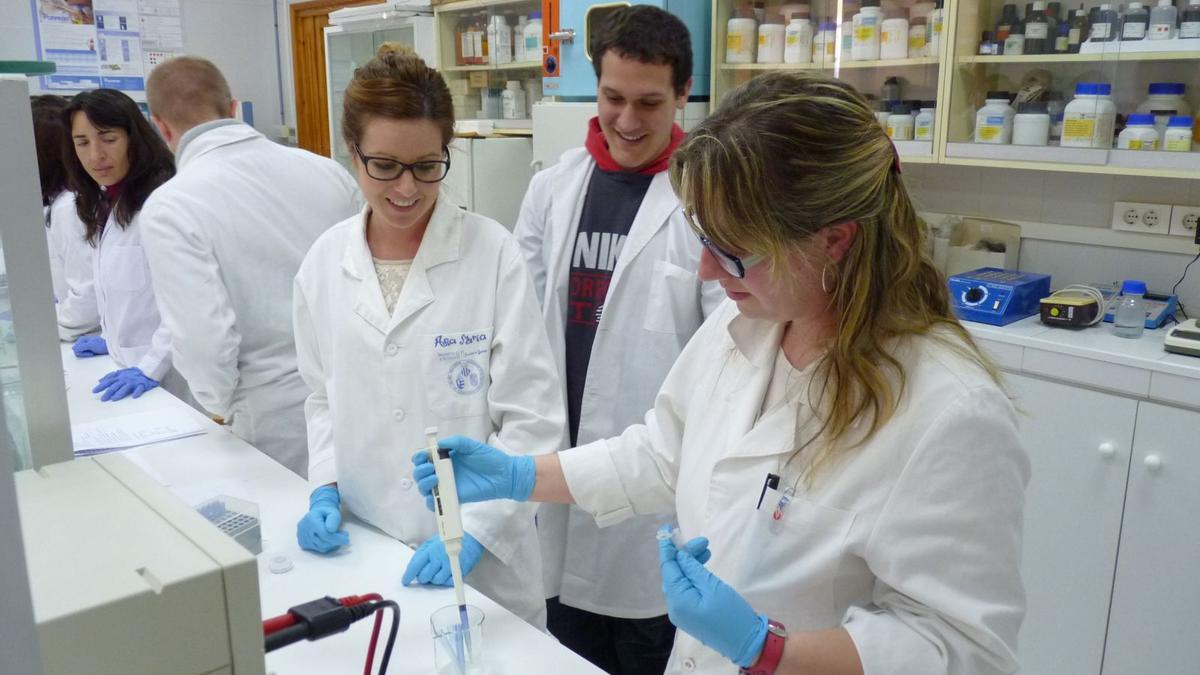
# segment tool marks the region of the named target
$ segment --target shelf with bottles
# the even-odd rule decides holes
[[[830,70],[880,68],[904,68],[938,66],[939,60],[935,57],[916,57],[903,59],[858,61],[838,60],[827,62],[791,63],[760,63],[738,64],[723,63],[718,65],[719,70],[752,70],[775,71],[802,70]]]
[[[1077,10],[1066,6],[1073,3],[1052,1],[1026,2],[1024,14],[1019,11],[1019,3],[984,0],[960,14],[957,50],[961,61],[967,61],[972,54],[980,56],[1079,56],[1069,60],[1085,60],[1085,55],[1100,60],[1188,60],[1200,51],[1200,0],[1152,0],[1122,4],[1120,11],[1113,9],[1114,5],[1093,0],[1080,3]],[[969,48],[973,38],[977,47]]]
[[[483,67],[479,70],[446,73],[446,80],[457,120],[494,120],[497,127],[515,125],[509,123],[515,120],[527,122],[515,126],[523,128],[530,127],[532,105],[542,99],[542,81],[540,72],[528,70]]]
[[[540,68],[543,35],[540,0],[495,0],[486,2],[470,1],[443,4],[436,7],[435,12],[439,41],[439,68],[444,72],[469,72],[475,70],[532,70]]]
[[[481,65],[457,66],[444,66],[440,70],[445,73],[499,71],[540,70],[542,66],[541,61],[534,61],[530,62],[517,62],[505,64]]]
[[[1100,174],[1200,178],[1200,133],[1190,117],[1200,99],[1194,76],[1200,63],[1200,39],[1178,38],[1176,24],[1159,31],[1162,40],[1089,40],[1089,36],[1123,35],[1124,23],[1093,30],[1094,21],[1087,17],[1099,11],[1100,3],[1085,3],[1070,13],[1070,24],[1059,3],[1030,2],[1022,15],[1014,2],[984,0],[959,4],[953,40],[956,63],[946,96],[949,106],[941,163]],[[1132,147],[1123,141],[1122,128],[1146,128],[1143,114],[1150,114],[1153,142],[1137,140]],[[996,38],[1007,33],[1005,54],[979,54],[980,37]],[[1140,3],[1130,3],[1125,10],[1132,19],[1142,15],[1148,25],[1136,27],[1130,35],[1149,35],[1153,27],[1150,12],[1138,12]],[[1069,34],[1056,44],[1042,40],[1042,32]],[[1033,55],[1029,53],[1029,26],[1042,26],[1034,31]],[[1167,124],[1175,125],[1173,143],[1167,144]],[[1193,143],[1181,143],[1190,133]]]
[[[768,72],[818,72],[840,78],[861,91],[879,112],[902,100],[912,106],[911,117],[920,115],[921,102],[937,100],[942,87],[940,62],[947,57],[946,2],[927,0],[816,0],[808,2],[717,0],[713,3],[713,71],[712,104],[715,108],[725,94],[753,78]],[[897,139],[903,160],[913,162],[932,162],[936,158],[934,137],[916,141],[906,125]],[[855,16],[859,14],[859,34],[858,45],[855,40]],[[929,133],[933,127],[927,124],[923,129]]]

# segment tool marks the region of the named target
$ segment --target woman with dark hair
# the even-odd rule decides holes
[[[67,98],[51,95],[31,96],[35,140],[54,294],[57,302],[56,310],[60,337],[67,341],[98,329],[99,320],[93,286],[92,249],[85,241],[85,227],[76,212],[74,194],[68,189],[66,170],[63,158],[68,148],[68,135],[62,123],[62,112],[68,103]],[[81,340],[86,343],[99,337]]]
[[[331,227],[312,246],[298,272],[292,297],[299,372],[312,391],[305,404],[309,444],[310,509],[296,527],[300,547],[324,554],[349,543],[348,533],[340,530],[342,503],[357,516],[416,549],[402,582],[449,586],[452,574],[449,556],[423,499],[405,474],[411,449],[425,445],[424,428],[436,425],[440,434],[469,433],[530,454],[551,452],[564,441],[565,408],[532,283],[515,238],[499,223],[457,207],[440,189],[449,168],[454,116],[450,93],[441,75],[416,56],[388,51],[357,69],[345,93],[342,129],[367,206],[357,215]],[[462,510],[461,570],[472,586],[540,629],[546,626],[541,561],[532,505],[512,504],[502,508],[470,506]]]
[[[149,193],[174,175],[173,156],[130,97],[116,90],[100,89],[77,94],[63,110],[61,119],[70,136],[73,150],[63,153],[69,184],[75,196],[77,214],[84,224],[85,239],[94,249],[93,274],[102,338],[82,347],[76,343],[76,356],[85,357],[109,352],[121,368],[104,376],[93,391],[102,394],[101,401],[119,400],[131,394],[135,399],[171,375],[168,391],[188,399],[187,383],[172,373],[170,358],[170,336],[160,319],[141,242],[138,214]]]

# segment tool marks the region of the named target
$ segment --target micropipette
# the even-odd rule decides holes
[[[433,489],[433,494],[438,532],[443,544],[450,563],[454,587],[461,620],[461,634],[469,639],[469,626],[461,564],[459,558],[462,548],[463,530],[459,503],[452,463],[448,449],[439,448],[437,427],[425,428],[427,447],[438,481],[438,486]]]

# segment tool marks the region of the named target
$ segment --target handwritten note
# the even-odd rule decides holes
[[[94,422],[72,425],[74,453],[77,458],[197,435],[205,433],[200,423],[185,412],[165,409],[115,417]]]

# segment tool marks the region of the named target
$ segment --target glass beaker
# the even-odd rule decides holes
[[[466,617],[467,629],[464,630],[462,613],[458,605],[450,605],[436,610],[431,616],[430,620],[434,644],[434,662],[436,675],[481,675],[485,673],[482,629],[485,616],[482,610],[472,605],[466,605]]]

